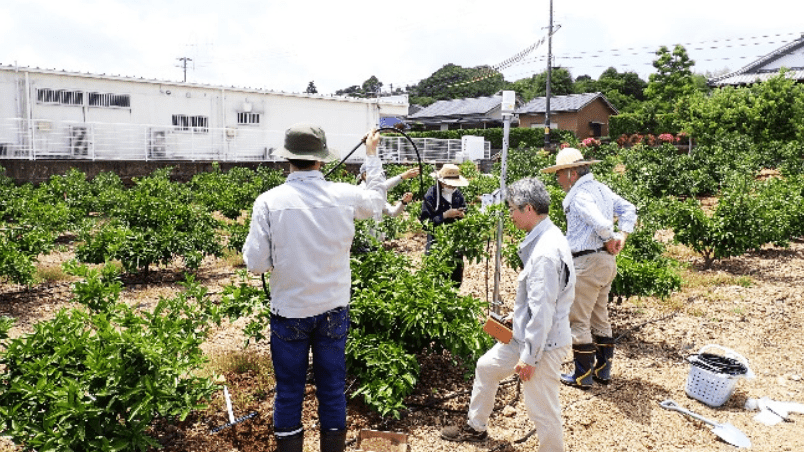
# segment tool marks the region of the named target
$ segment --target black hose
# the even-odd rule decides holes
[[[325,178],[327,177],[334,171],[344,163],[359,147],[364,144],[367,138],[368,137],[363,137],[359,143],[336,165],[327,172],[324,176]]]
[[[266,297],[266,301],[270,302],[271,298],[270,293],[265,277],[265,272],[261,274],[263,290],[265,294]]]
[[[421,157],[418,149],[413,140],[404,132],[392,127],[383,127],[376,129],[378,132],[385,131],[389,131],[400,134],[405,137],[412,146],[416,154],[419,171],[420,186],[419,189],[419,195],[423,202],[424,202],[423,166]],[[326,178],[336,169],[342,165],[359,147],[365,143],[366,137],[364,137],[341,161],[327,172],[324,176]]]

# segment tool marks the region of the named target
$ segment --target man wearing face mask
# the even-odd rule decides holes
[[[464,217],[464,212],[466,208],[466,202],[459,187],[469,186],[469,181],[460,175],[460,168],[453,164],[445,164],[439,171],[432,174],[438,181],[427,192],[423,200],[420,218],[426,229],[430,227],[439,227],[445,224],[450,224]],[[459,288],[463,278],[463,255],[455,256],[456,267],[451,278]],[[428,231],[426,247],[426,255],[434,242],[434,236]]]

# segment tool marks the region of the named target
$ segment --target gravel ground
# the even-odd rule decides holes
[[[804,340],[800,332],[804,318],[804,243],[796,241],[788,249],[770,248],[718,263],[708,270],[697,268],[700,260],[681,247],[670,247],[675,256],[690,263],[684,288],[667,300],[634,298],[612,303],[610,313],[619,342],[615,353],[612,385],[584,391],[561,387],[565,439],[567,451],[722,451],[735,449],[722,441],[704,423],[660,407],[659,402],[671,398],[687,409],[721,423],[731,423],[749,437],[754,451],[804,451],[804,414],[791,414],[790,421],[770,427],[752,420],[755,413],[743,408],[747,399],[760,397],[804,403]],[[445,356],[421,356],[422,374],[417,392],[408,399],[409,410],[401,420],[381,419],[354,400],[349,404],[349,450],[357,450],[360,430],[392,431],[406,435],[410,451],[529,451],[538,449],[538,437],[533,433],[515,380],[506,380],[497,395],[497,406],[491,420],[488,441],[475,444],[448,443],[438,437],[442,426],[464,422],[471,385]],[[153,431],[169,451],[269,451],[274,449],[271,427],[272,390],[251,371],[226,376],[235,401],[235,418],[256,411],[256,417],[211,436],[210,429],[228,422],[218,395],[209,408],[176,425],[156,424]],[[685,358],[707,344],[718,344],[732,349],[748,359],[757,379],[739,381],[732,396],[721,407],[711,408],[685,394],[685,383],[691,369]],[[26,333],[34,322],[51,317],[57,310],[69,304],[69,281],[39,285],[31,290],[9,285],[0,285],[0,314],[18,318],[12,336]],[[153,273],[147,281],[128,281],[122,297],[127,302],[149,306],[161,296],[171,296],[180,289],[178,272],[163,270]],[[204,347],[212,358],[242,351],[244,319],[217,330]],[[233,279],[234,267],[220,261],[207,261],[198,277],[214,294]],[[484,264],[467,266],[462,292],[485,299],[492,280]],[[318,451],[314,390],[310,385],[305,405],[306,451]],[[415,255],[423,248],[421,236],[394,243],[398,251]],[[508,270],[502,277],[502,299],[512,300],[515,274]],[[71,256],[66,252],[42,257],[43,265],[55,265]],[[247,354],[253,357],[268,356],[265,345],[248,347]],[[571,356],[567,357],[563,371],[571,371]]]

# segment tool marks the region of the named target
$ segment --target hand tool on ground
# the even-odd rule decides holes
[[[748,437],[742,432],[734,426],[729,423],[718,423],[704,417],[681,407],[673,400],[668,399],[660,403],[661,407],[666,409],[680,412],[713,426],[712,430],[719,438],[732,445],[744,448],[750,448],[751,443]]]
[[[221,426],[212,429],[210,433],[213,434],[218,432],[224,429],[235,425],[245,421],[252,418],[257,415],[257,412],[253,412],[249,414],[236,419],[234,418],[231,400],[228,390],[227,386],[223,386],[226,406],[228,414],[229,422]]]

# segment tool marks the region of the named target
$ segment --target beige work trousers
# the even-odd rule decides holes
[[[617,275],[616,257],[605,251],[585,255],[573,259],[576,273],[575,297],[569,315],[573,344],[588,344],[593,343],[592,334],[605,337],[612,337],[612,332],[607,310],[608,298],[612,282]]]
[[[535,424],[539,445],[538,452],[560,452],[564,451],[563,431],[559,393],[560,365],[571,349],[568,345],[543,352],[541,360],[536,364],[531,378],[522,384],[525,405],[530,419]],[[512,375],[519,360],[519,345],[513,340],[508,344],[498,343],[478,360],[468,415],[468,424],[478,431],[486,431],[489,418],[493,410],[496,395],[500,381]]]

